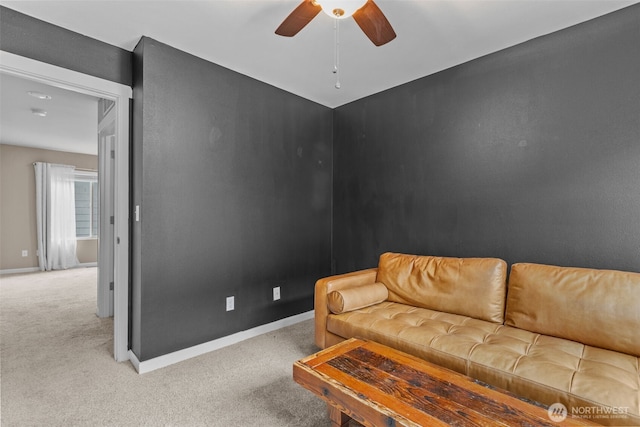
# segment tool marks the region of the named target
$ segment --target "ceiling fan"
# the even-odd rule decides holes
[[[291,37],[295,35],[301,30],[322,10],[330,16],[337,19],[342,19],[352,16],[367,37],[377,46],[384,45],[395,38],[396,34],[383,13],[373,0],[304,0],[282,23],[276,30],[275,33],[282,36]]]

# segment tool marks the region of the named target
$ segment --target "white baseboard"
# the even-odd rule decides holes
[[[133,352],[129,349],[129,360],[139,374],[143,374],[213,351],[238,343],[242,341],[310,319],[314,318],[314,312],[313,310],[267,324],[201,344],[171,353],[141,362]]]
[[[91,262],[87,263],[82,263],[78,264],[78,266],[73,268],[81,268],[94,267],[98,267],[98,263],[96,262]]]
[[[35,273],[40,271],[40,267],[28,267],[26,268],[9,268],[5,270],[0,270],[0,276],[4,274],[8,274],[31,273]],[[97,262],[85,262],[70,268],[78,268],[95,267],[99,266]]]
[[[129,359],[130,362],[138,373],[142,373],[140,371],[140,362],[137,357],[130,348],[128,351],[128,355]]]
[[[0,270],[0,275],[12,274],[29,273],[41,271],[39,267],[27,267],[29,268],[9,269]],[[97,267],[99,263],[95,262],[90,262],[88,263],[81,263],[72,268],[78,268]]]
[[[9,269],[0,270],[0,275],[13,274],[28,273],[40,271],[39,267],[31,267],[27,268]]]

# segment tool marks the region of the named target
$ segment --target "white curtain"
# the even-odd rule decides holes
[[[37,234],[40,270],[68,269],[79,264],[76,253],[77,242],[76,237],[75,202],[75,167],[71,166],[34,162],[36,185]]]

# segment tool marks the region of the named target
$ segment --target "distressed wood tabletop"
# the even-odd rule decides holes
[[[570,417],[561,422],[552,421],[546,407],[529,403],[509,393],[487,385],[468,377],[374,342],[355,339],[351,339],[300,360],[293,365],[293,376],[294,380],[326,401],[328,405],[330,418],[333,426],[347,426],[351,418],[365,426],[516,426],[545,427],[598,425],[587,420]]]

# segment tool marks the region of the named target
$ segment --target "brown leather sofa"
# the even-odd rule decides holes
[[[320,279],[315,286],[315,340],[322,349],[352,337],[365,338],[393,347],[545,405],[563,403],[569,413],[605,425],[640,425],[640,273],[564,267],[525,263],[512,265],[507,284],[507,263],[496,258],[452,258],[386,253],[380,256],[379,267]]]

